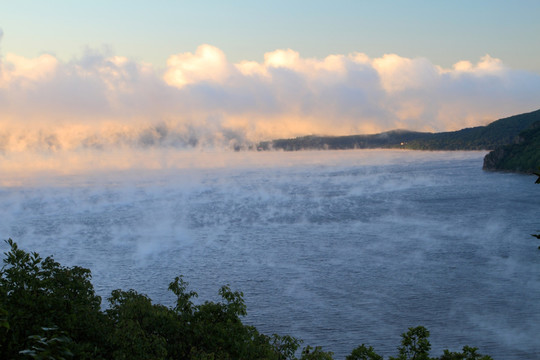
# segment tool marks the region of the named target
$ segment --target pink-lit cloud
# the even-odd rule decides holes
[[[228,147],[275,138],[314,134],[343,135],[357,133],[370,133],[398,128],[428,131],[456,130],[465,127],[481,125],[505,116],[533,110],[539,107],[540,89],[540,75],[507,68],[501,60],[487,55],[475,63],[463,59],[450,68],[443,68],[424,58],[406,58],[392,53],[374,59],[363,53],[333,54],[321,59],[305,58],[292,49],[282,49],[265,53],[263,62],[249,61],[230,63],[222,50],[210,45],[201,45],[196,51],[171,55],[164,70],[157,70],[152,65],[101,52],[87,51],[80,57],[64,63],[48,53],[32,59],[8,53],[0,58],[0,150],[5,153],[29,150],[50,151],[136,147],[190,147],[197,146]]]

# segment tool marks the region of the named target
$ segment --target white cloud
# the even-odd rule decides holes
[[[478,75],[494,74],[501,73],[505,71],[504,65],[500,59],[494,58],[489,55],[485,55],[485,56],[481,58],[479,62],[474,66],[471,62],[465,60],[457,62],[453,67],[453,72],[457,75],[460,73],[474,73]]]
[[[401,57],[395,54],[386,54],[381,58],[373,59],[372,65],[378,73],[381,79],[381,83],[384,89],[390,93],[400,91],[419,89],[433,86],[437,81],[440,74],[440,70],[426,59],[420,58],[416,59],[412,59]]]
[[[7,87],[12,83],[16,81],[26,86],[31,86],[32,83],[49,79],[54,76],[54,74],[58,65],[58,60],[52,55],[45,54],[33,59],[28,59],[14,54],[8,53],[5,60],[0,66],[2,66],[0,86]]]
[[[361,53],[333,54],[321,59],[303,57],[296,51],[289,49],[269,51],[261,62],[247,60],[232,65],[221,50],[209,45],[201,45],[195,52],[172,55],[165,70],[161,73],[148,64],[133,61],[124,57],[90,51],[69,62],[62,62],[51,55],[43,55],[33,60],[9,53],[0,62],[0,150],[20,152],[29,149],[54,151],[117,147],[230,146],[252,141],[309,134],[325,134],[340,135],[381,131],[399,128],[436,131],[455,130],[468,126],[481,125],[505,116],[533,110],[539,107],[540,75],[506,68],[501,60],[486,56],[474,63],[464,59],[446,70],[424,58],[406,58],[392,53],[375,59]]]
[[[167,62],[168,69],[164,76],[165,81],[171,86],[182,87],[186,85],[205,81],[218,82],[222,82],[229,76],[230,70],[230,66],[227,61],[224,53],[219,49],[210,45],[205,44],[198,47],[195,54],[189,53],[179,54],[170,56]]]

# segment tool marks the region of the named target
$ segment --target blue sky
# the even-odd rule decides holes
[[[0,5],[0,27],[5,32],[1,47],[3,53],[11,52],[28,57],[33,57],[45,52],[54,54],[64,60],[79,56],[85,47],[101,49],[105,46],[117,54],[163,67],[168,57],[172,54],[195,50],[201,44],[211,44],[223,50],[230,61],[261,60],[265,52],[291,47],[305,57],[324,57],[329,54],[345,54],[358,51],[375,58],[390,52],[406,57],[424,57],[441,66],[450,66],[460,60],[475,61],[486,54],[502,59],[508,67],[540,72],[540,20],[540,1],[532,0],[506,1],[497,0],[453,1],[412,0],[408,1],[343,1],[237,1],[139,1],[103,1],[37,1],[3,1]]]
[[[502,1],[496,0],[326,1],[136,1],[38,1],[0,1],[0,152],[48,151],[54,152],[145,145],[230,147],[270,139],[314,134],[339,135],[380,132],[399,128],[421,131],[448,131],[486,124],[499,118],[540,109],[540,0]]]

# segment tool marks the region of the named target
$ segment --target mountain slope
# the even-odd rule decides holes
[[[341,149],[364,148],[401,148],[423,150],[491,150],[503,145],[511,144],[522,131],[540,120],[540,109],[536,111],[517,115],[497,120],[488,125],[463,129],[458,131],[437,133],[416,132],[404,130],[395,130],[373,135],[327,136],[308,136],[291,139],[279,139],[258,144],[259,150],[278,149],[289,151],[308,149]]]
[[[435,133],[432,137],[426,140],[422,139],[412,141],[407,148],[415,149],[436,150],[485,150],[494,149],[500,146],[512,143],[521,131],[529,127],[536,122],[540,120],[540,109],[536,111],[517,115],[497,120],[486,126],[481,126],[472,128],[468,128],[452,132]]]
[[[520,133],[515,143],[498,147],[486,155],[484,159],[483,170],[497,170],[532,173],[540,168],[540,121],[538,121]]]

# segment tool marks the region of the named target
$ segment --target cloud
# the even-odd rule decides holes
[[[458,63],[454,64],[453,68],[456,74],[463,73],[475,73],[479,75],[483,75],[491,73],[495,73],[503,71],[504,67],[500,59],[493,58],[489,55],[485,55],[475,66],[468,61],[459,61]]]
[[[387,54],[382,57],[373,60],[372,65],[379,75],[383,88],[389,93],[428,88],[435,86],[439,77],[441,70],[432,64],[426,59],[421,58],[417,59],[412,59],[401,57],[395,54]]]
[[[19,82],[16,86],[20,86],[21,83],[27,86],[31,86],[30,83],[34,83],[46,80],[54,75],[54,73],[58,64],[58,60],[51,55],[45,54],[33,59],[29,59],[13,54],[8,54],[6,57],[6,61],[9,67],[3,74],[2,85],[7,87],[11,85],[10,82]]]
[[[164,76],[165,81],[172,86],[180,87],[190,84],[208,81],[211,82],[222,82],[228,77],[230,65],[228,64],[224,53],[219,49],[210,45],[205,44],[198,47],[195,54],[189,53],[179,54],[170,56],[167,62],[167,71]]]
[[[247,60],[231,64],[222,50],[210,45],[201,45],[195,51],[171,55],[164,70],[105,51],[86,50],[80,57],[64,63],[48,53],[32,59],[9,53],[0,60],[0,150],[5,154],[29,151],[82,151],[89,149],[216,147],[221,148],[242,147],[261,140],[310,134],[344,135],[358,133],[370,133],[398,128],[427,131],[455,130],[469,126],[482,125],[502,117],[537,109],[540,92],[540,75],[507,68],[501,60],[486,55],[474,63],[468,60],[461,61],[449,68],[443,68],[424,58],[407,58],[392,53],[374,59],[363,53],[331,54],[323,58],[305,58],[292,49],[280,49],[266,53],[262,62]]]

